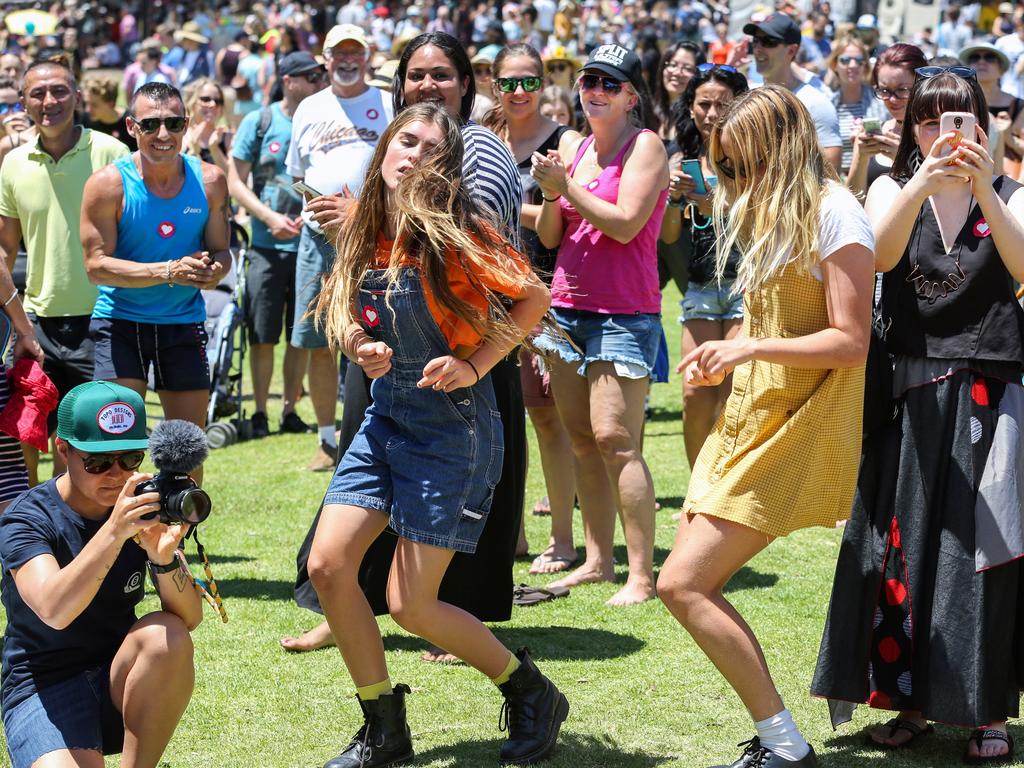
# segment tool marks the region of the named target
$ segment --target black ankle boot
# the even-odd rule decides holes
[[[562,723],[567,716],[569,705],[566,698],[549,679],[542,674],[528,655],[528,649],[523,648],[515,653],[521,664],[506,683],[498,686],[505,699],[501,713],[500,730],[508,730],[508,738],[500,747],[500,764],[532,764],[545,758],[553,749]]]
[[[411,761],[414,757],[410,730],[406,721],[405,695],[411,691],[406,684],[398,684],[390,694],[384,694],[375,700],[365,701],[358,699],[364,715],[364,723],[343,752],[325,764],[323,768],[381,768],[400,765]]]

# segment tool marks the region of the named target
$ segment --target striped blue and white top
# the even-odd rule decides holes
[[[518,169],[514,158],[504,142],[490,130],[471,121],[464,125],[461,131],[465,146],[463,166],[464,180],[471,196],[477,203],[491,210],[499,222],[507,226],[509,239],[515,242],[519,228],[522,199],[522,188]]]

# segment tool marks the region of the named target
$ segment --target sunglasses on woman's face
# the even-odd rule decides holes
[[[723,157],[715,163],[719,171],[730,180],[735,180],[737,177],[742,178],[747,178],[750,174],[746,168],[742,166],[736,167],[731,159],[727,157]],[[763,159],[757,162],[755,170],[763,165]]]
[[[906,87],[901,87],[896,89],[892,89],[881,87],[877,87],[873,89],[875,95],[882,100],[895,99],[902,100],[906,100],[909,96],[911,89]]]
[[[842,55],[838,57],[838,62],[840,65],[847,66],[851,64],[863,65],[864,61],[863,57],[847,55]]]
[[[542,78],[537,76],[519,77],[500,77],[494,81],[501,93],[512,94],[521,86],[524,91],[528,93],[535,92],[541,88],[543,84]]]
[[[157,117],[138,119],[133,119],[135,123],[144,134],[153,134],[159,131],[161,125],[165,126],[170,133],[174,134],[181,133],[185,128],[187,118],[180,116],[174,116],[162,118]]]
[[[87,453],[76,451],[82,459],[85,471],[91,474],[102,474],[107,472],[117,463],[121,469],[127,472],[136,471],[143,461],[145,456],[145,451],[138,450],[119,453]]]
[[[548,71],[553,73],[557,73],[569,70],[570,68],[569,64],[565,62],[554,62],[548,64],[547,67]]]
[[[8,104],[6,103],[0,104],[0,115],[4,115],[8,113],[23,112],[24,108],[23,103],[19,101],[12,104]]]
[[[917,76],[922,79],[926,79],[938,76],[947,73],[965,79],[976,79],[976,70],[970,67],[962,66],[940,67],[942,66],[927,66],[914,69]]]
[[[611,78],[592,74],[585,74],[579,79],[579,83],[581,90],[588,91],[597,89],[599,86],[606,93],[610,95],[615,95],[622,91],[623,84]]]
[[[224,100],[219,98],[208,96],[199,96],[198,101],[205,104],[214,104],[218,106],[223,106]]]
[[[966,60],[968,64],[975,64],[980,61],[984,61],[988,63],[1000,63],[1000,58],[995,52],[977,52],[969,55]]]
[[[491,77],[491,70],[490,66],[478,66],[473,68],[473,72],[476,77]]]

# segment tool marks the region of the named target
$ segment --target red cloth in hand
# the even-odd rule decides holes
[[[59,393],[38,362],[30,358],[19,358],[7,372],[10,395],[7,405],[0,415],[0,431],[34,447],[43,452],[47,452],[49,447],[47,417],[58,405]]]

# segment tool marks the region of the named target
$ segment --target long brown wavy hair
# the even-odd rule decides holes
[[[357,319],[353,310],[359,286],[368,271],[374,269],[378,234],[385,230],[389,217],[395,222],[396,238],[386,270],[389,287],[385,300],[390,310],[390,291],[411,256],[422,273],[427,289],[445,311],[465,322],[484,339],[501,345],[517,343],[523,333],[509,315],[501,296],[480,282],[478,274],[496,271],[521,289],[538,279],[514,259],[514,252],[499,234],[499,226],[471,200],[463,181],[464,145],[459,126],[443,107],[426,102],[405,108],[389,125],[376,146],[355,211],[351,214],[336,243],[337,256],[312,312],[333,348],[341,347],[346,331]],[[432,124],[441,130],[442,141],[427,153],[402,179],[391,197],[392,211],[388,209],[388,190],[382,175],[382,165],[392,140],[408,125],[417,122]],[[488,312],[484,314],[454,294],[449,285],[446,264],[451,259],[457,259],[475,289],[487,300]]]

